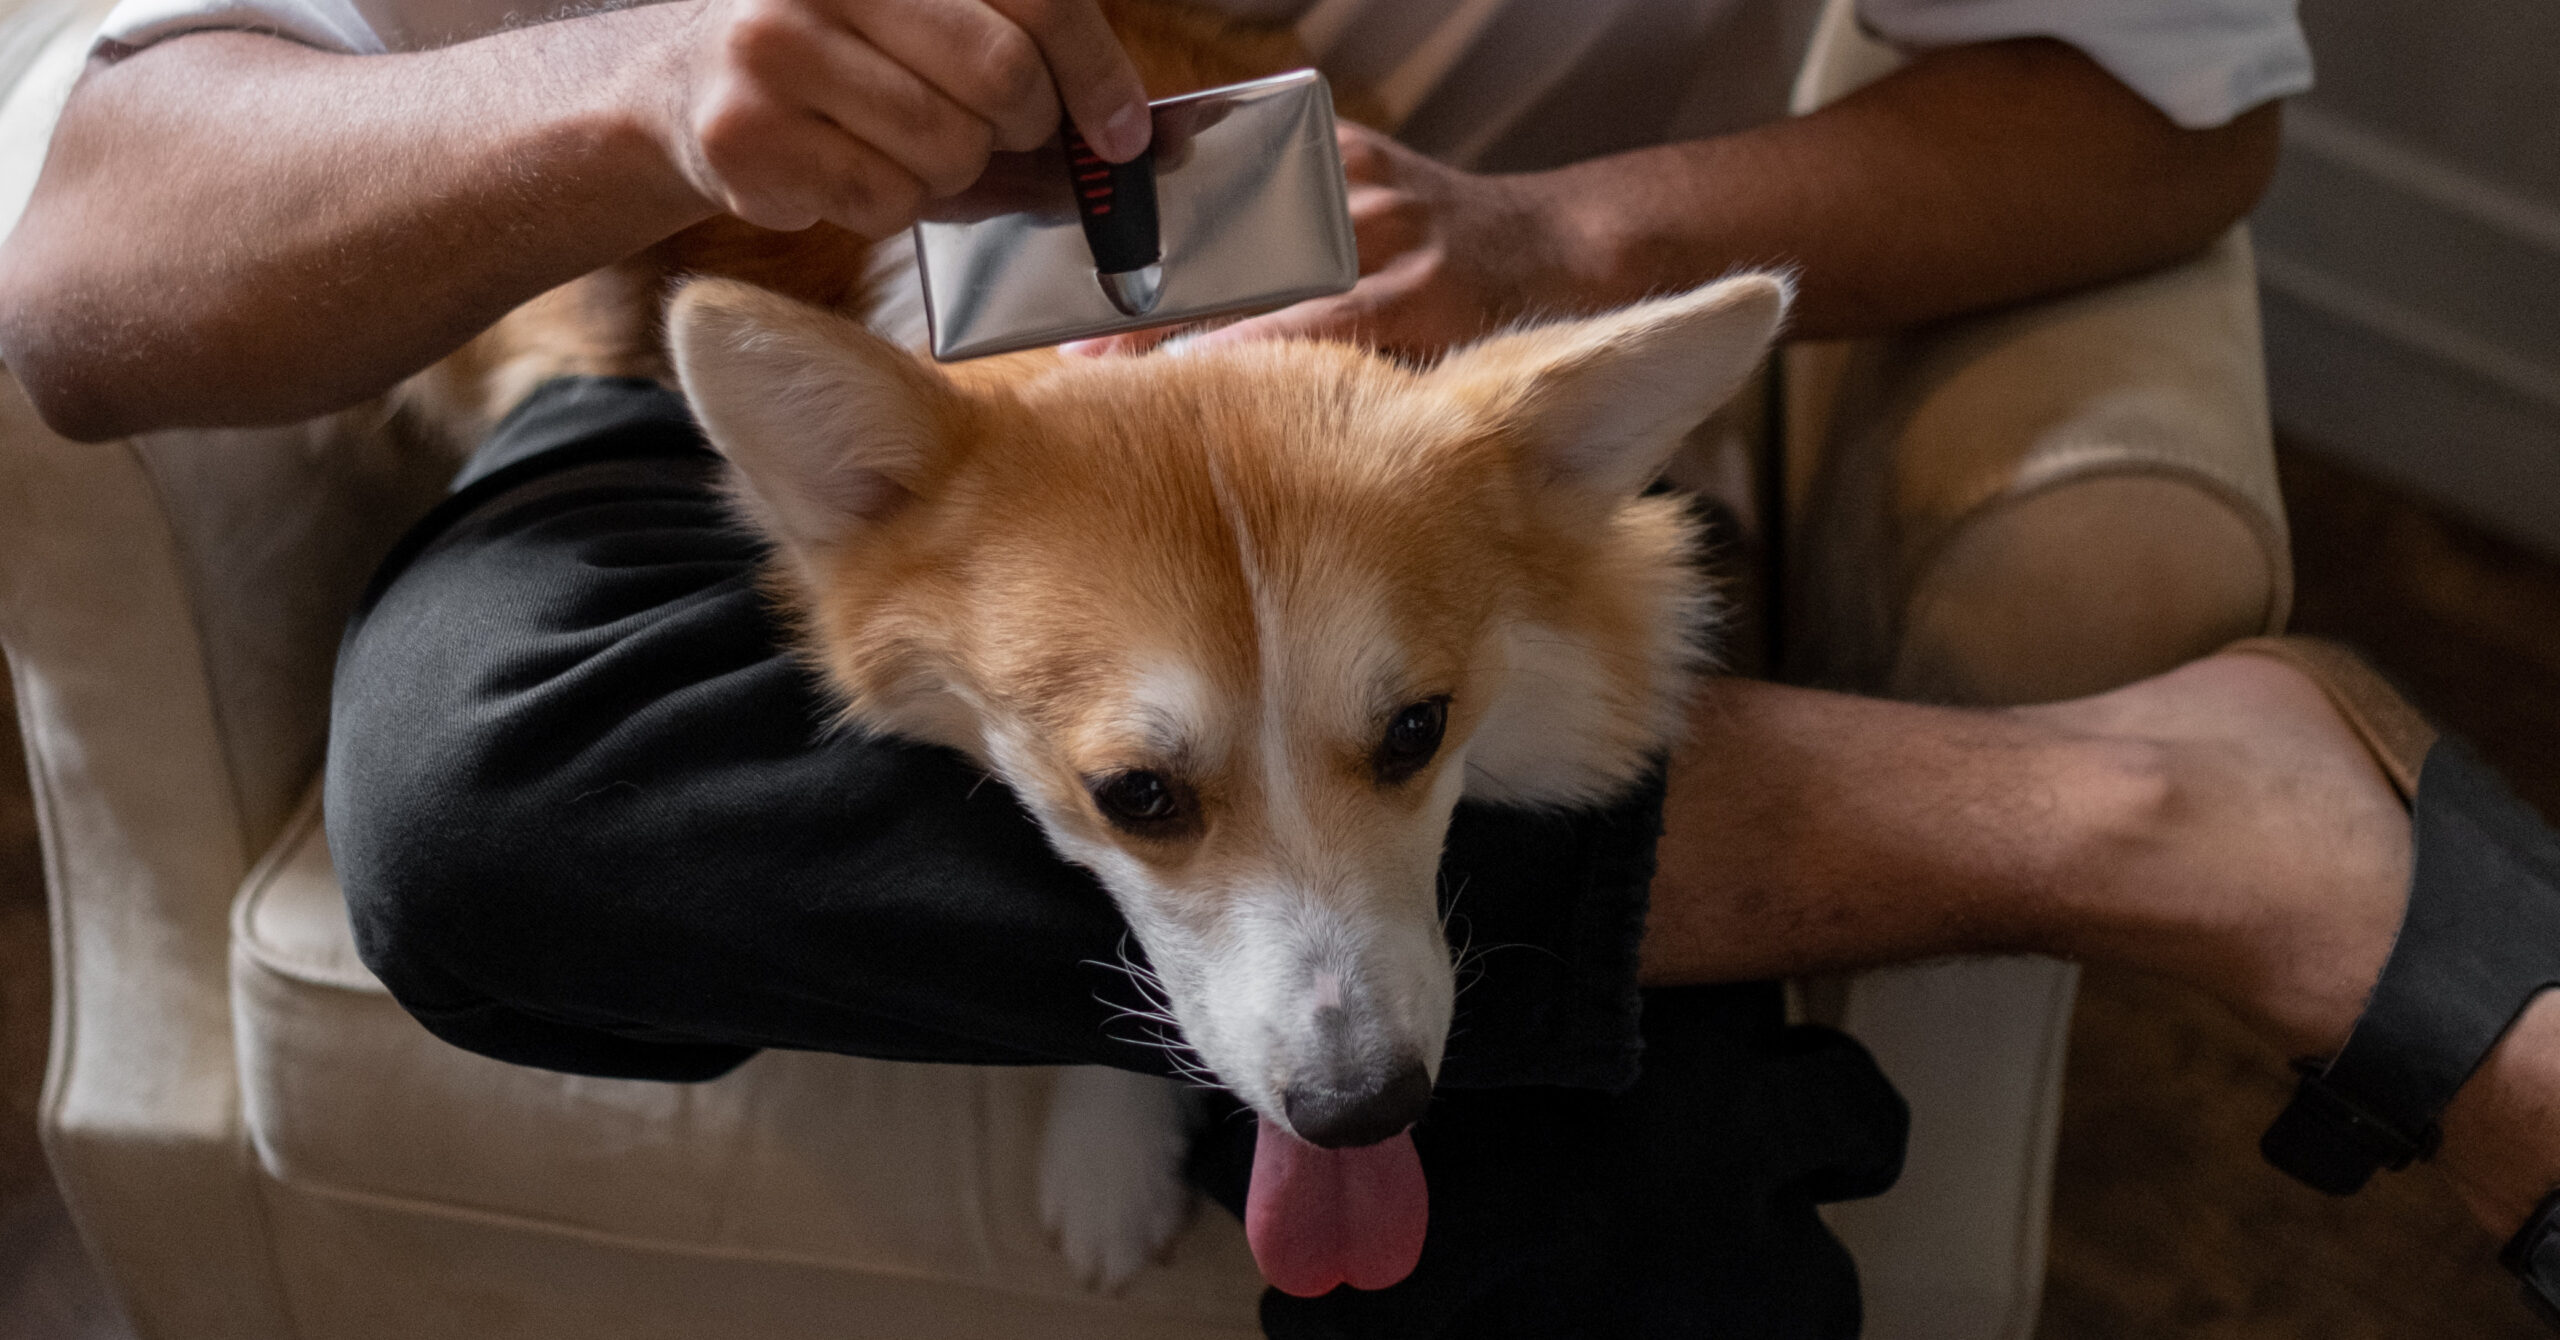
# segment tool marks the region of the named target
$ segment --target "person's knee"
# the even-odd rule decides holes
[[[507,759],[510,731],[438,730],[343,713],[331,749],[324,802],[332,848],[359,957],[401,1005],[429,1031],[457,1047],[513,1063],[598,1076],[684,1081],[717,1078],[753,1054],[754,1047],[657,1035],[614,1026],[614,993],[593,984],[612,975],[610,937],[593,930],[613,917],[611,908],[592,906],[593,888],[568,874],[580,837],[517,793],[489,785],[488,778],[522,771],[523,759]]]
[[[522,940],[531,928],[512,924],[528,903],[508,875],[507,851],[521,841],[510,816],[473,783],[478,742],[455,728],[341,709],[333,726],[323,800],[330,841],[359,956],[403,1004],[419,1013],[453,1012],[488,1002],[491,974],[512,958],[484,951]]]
[[[2201,482],[2166,473],[2124,473],[2077,480],[1998,504],[1958,527],[1913,582],[1888,688],[1894,695],[1979,703],[2041,702],[2095,692],[2160,672],[2281,622],[2288,583],[2281,537],[2267,536],[2235,502]]]
[[[521,780],[539,771],[530,755],[551,732],[520,707],[495,700],[480,686],[487,676],[465,601],[432,561],[410,571],[354,627],[340,649],[324,778],[324,810],[332,851],[360,957],[403,1004],[422,1017],[496,1006],[540,1006],[539,945],[554,943],[578,916],[576,883],[547,878],[555,854],[576,842]]]

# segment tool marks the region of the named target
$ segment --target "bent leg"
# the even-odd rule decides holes
[[[1026,1002],[1091,996],[1079,959],[1112,960],[1120,932],[1100,894],[1053,861],[1007,798],[946,755],[830,733],[824,705],[776,643],[756,590],[757,550],[724,520],[708,456],[682,449],[643,450],[665,425],[635,416],[604,433],[635,451],[457,495],[443,528],[362,606],[341,652],[325,802],[360,946],[375,971],[425,1024],[465,1046],[551,1067],[663,1076],[656,1059],[689,1069],[763,1045],[815,1045],[850,1037],[875,1056],[1020,1062],[1110,1056],[1109,1047]]]
[[[1854,968],[1960,953],[2024,951],[2103,961],[2168,976],[2213,994],[2289,1055],[2327,1055],[2343,1041],[2390,952],[2412,871],[2409,817],[2369,754],[2310,679],[2266,657],[2218,656],[2100,696],[2034,708],[1982,711],[1879,702],[1766,684],[1726,682],[1700,702],[1691,745],[1675,762],[1644,963],[1648,982],[1694,982]],[[2560,1000],[2547,996],[2532,1006],[2446,1113],[2443,1163],[2491,1230],[2510,1233],[2560,1173]]]

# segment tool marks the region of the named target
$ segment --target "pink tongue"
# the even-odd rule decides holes
[[[1365,1148],[1329,1150],[1309,1145],[1268,1122],[1261,1123],[1244,1218],[1249,1245],[1266,1280],[1281,1291],[1301,1297],[1317,1297],[1344,1283],[1366,1290],[1383,1289],[1406,1278],[1418,1262],[1428,1225],[1427,1187],[1409,1132]]]

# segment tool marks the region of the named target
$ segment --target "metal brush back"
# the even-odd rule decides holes
[[[998,154],[979,184],[937,207],[914,233],[934,357],[951,361],[1131,330],[1265,310],[1350,289],[1358,274],[1329,90],[1319,73],[1304,70],[1153,103],[1155,172],[1163,257],[1161,297],[1143,317],[1123,315],[1103,290],[1076,210],[1063,146],[1055,143],[1024,154]]]

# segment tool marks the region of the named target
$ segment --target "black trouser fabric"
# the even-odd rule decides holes
[[[710,455],[677,397],[647,382],[567,378],[544,386],[501,425],[442,504],[392,554],[351,622],[338,663],[325,799],[331,843],[363,958],[425,1027],[457,1045],[505,1060],[586,1074],[669,1080],[712,1079],[766,1046],[961,1064],[1096,1063],[1170,1074],[1170,1057],[1113,1016],[1143,1003],[1115,960],[1137,948],[1092,878],[1057,859],[1009,792],[949,752],[836,728],[821,686],[788,652],[758,582],[761,545],[730,518]],[[1273,1336],[1839,1336],[1856,1331],[1854,1273],[1810,1211],[1815,1200],[1880,1191],[1899,1169],[1903,1108],[1862,1051],[1837,1033],[1785,1026],[1771,984],[1639,994],[1633,978],[1662,799],[1658,783],[1606,812],[1559,816],[1460,807],[1442,875],[1472,961],[1435,1108],[1417,1133],[1435,1199],[1423,1268],[1398,1289],[1308,1301],[1268,1296],[1264,1323]],[[1199,1143],[1191,1169],[1211,1196],[1240,1207],[1254,1124],[1222,1115]]]

